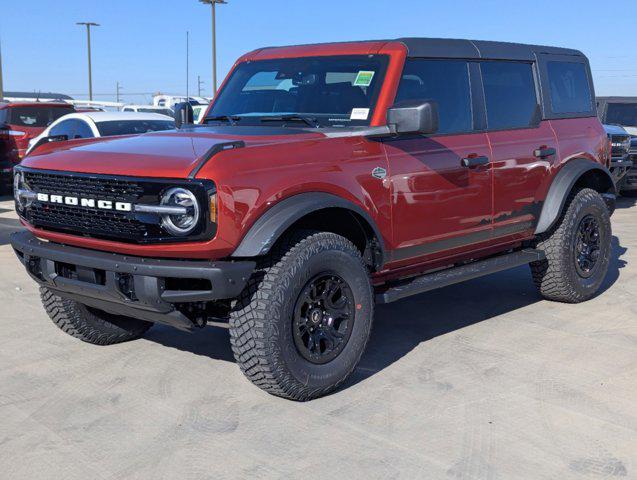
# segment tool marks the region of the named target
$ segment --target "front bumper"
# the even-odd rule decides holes
[[[622,180],[626,176],[633,166],[633,162],[628,155],[621,157],[612,157],[610,164],[610,171],[614,179],[616,184]]]
[[[637,153],[631,153],[630,157],[633,163],[633,167],[628,171],[621,184],[621,191],[633,191],[637,190]]]
[[[196,261],[149,258],[119,255],[42,241],[29,232],[23,231],[11,235],[11,243],[18,257],[34,280],[62,297],[70,298],[88,306],[116,314],[128,316],[152,322],[168,324],[183,330],[191,330],[194,326],[193,320],[183,313],[188,308],[179,308],[187,305],[235,298],[240,294],[254,270],[257,263],[250,261]]]

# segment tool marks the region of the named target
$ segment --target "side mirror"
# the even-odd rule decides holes
[[[174,109],[174,116],[176,128],[181,128],[185,124],[190,124],[194,123],[194,114],[192,106],[189,102],[183,102],[175,104]]]
[[[407,100],[395,104],[387,111],[387,123],[394,134],[433,134],[437,132],[439,127],[439,118],[437,102],[430,100]]]

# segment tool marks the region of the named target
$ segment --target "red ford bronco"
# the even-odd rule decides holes
[[[375,305],[529,263],[541,296],[554,301],[578,303],[595,295],[606,275],[611,253],[611,216],[615,203],[615,188],[607,167],[611,155],[605,132],[597,117],[589,63],[581,52],[566,49],[480,41],[407,38],[395,40],[264,48],[239,58],[200,125],[183,124],[176,130],[126,138],[45,144],[26,158],[16,170],[14,186],[17,211],[27,230],[14,234],[10,242],[32,278],[41,285],[42,302],[53,322],[70,335],[94,344],[110,344],[140,337],[156,322],[191,331],[211,320],[228,320],[232,350],[242,371],[253,383],[270,393],[295,400],[309,400],[335,390],[355,368],[369,339]],[[176,109],[180,119],[191,118],[188,104]]]

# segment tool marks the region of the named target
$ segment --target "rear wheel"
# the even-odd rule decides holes
[[[537,247],[545,252],[547,259],[531,264],[533,278],[542,295],[548,300],[570,303],[578,303],[589,299],[596,294],[605,278],[608,270],[610,259],[612,234],[609,210],[600,194],[588,188],[572,194],[567,203],[565,211],[558,224],[551,233],[540,238]]]
[[[337,388],[353,372],[369,339],[373,315],[373,294],[367,270],[356,247],[345,238],[335,234],[306,232],[295,236],[267,260],[240,297],[230,319],[230,332],[232,348],[237,362],[244,374],[256,385],[271,394],[295,400],[308,400],[324,395]]]
[[[44,307],[54,324],[66,333],[85,342],[100,345],[109,345],[136,339],[142,336],[153,324],[148,322],[128,317],[112,314],[88,307],[75,301],[58,296],[43,286],[40,290],[41,299]]]

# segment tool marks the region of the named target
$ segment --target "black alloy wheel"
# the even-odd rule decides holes
[[[596,218],[591,215],[587,215],[581,221],[578,227],[577,234],[577,238],[575,244],[575,256],[577,272],[583,278],[589,278],[594,272],[599,259],[601,251],[600,244],[600,227]]]
[[[352,324],[354,320],[354,300],[352,292],[345,280],[336,274],[328,273],[322,273],[312,278],[302,290],[297,300],[294,312],[293,325],[294,342],[301,356],[310,362],[316,364],[324,364],[334,359],[342,352],[352,332]]]

